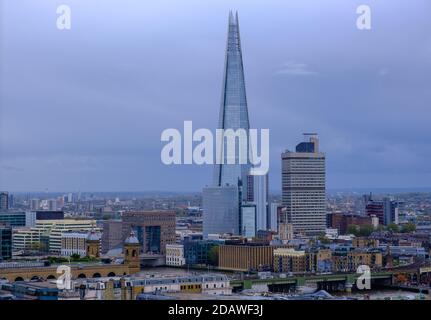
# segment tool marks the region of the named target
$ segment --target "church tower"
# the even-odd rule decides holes
[[[132,274],[138,273],[140,270],[140,260],[139,256],[140,250],[140,244],[138,239],[133,231],[131,231],[129,236],[126,239],[124,245],[124,263],[129,266],[129,273]]]
[[[100,256],[100,237],[98,233],[93,228],[88,235],[86,241],[86,246],[87,256],[91,258],[99,258]]]

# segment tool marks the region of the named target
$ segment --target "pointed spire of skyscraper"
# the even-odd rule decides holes
[[[246,130],[248,137],[249,124],[249,120],[246,95],[244,74],[240,38],[238,12],[234,15],[231,10],[229,14],[228,35],[226,51],[222,93],[222,98],[220,110],[219,129],[231,129],[233,130],[242,129]],[[220,186],[228,184],[233,185],[237,185],[242,182],[244,186],[250,169],[250,164],[240,164],[239,157],[239,151],[237,148],[235,156],[235,164],[227,164],[226,155],[223,155],[222,164],[216,165],[214,176],[214,184]]]

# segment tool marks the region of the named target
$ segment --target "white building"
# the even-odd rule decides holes
[[[169,266],[173,266],[180,267],[185,265],[186,263],[184,255],[184,246],[181,244],[167,244],[166,247],[166,265]]]
[[[337,228],[326,228],[325,233],[325,237],[329,239],[337,239],[339,234]]]
[[[33,228],[17,229],[13,235],[13,251],[18,251],[28,249],[40,244],[46,246],[48,251],[52,253],[59,254],[61,253],[62,241],[62,236],[64,233],[73,231],[88,232],[96,225],[96,220],[84,220],[62,219],[60,220],[36,220],[36,224]],[[97,228],[96,231],[100,231]]]
[[[203,279],[202,284],[202,293],[204,294],[215,295],[230,295],[232,292],[232,288],[230,287],[230,283],[228,278],[224,275],[205,275],[201,278]]]

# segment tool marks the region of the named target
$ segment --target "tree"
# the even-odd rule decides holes
[[[413,223],[410,222],[402,226],[402,228],[401,232],[406,233],[408,233],[416,231],[416,225]]]
[[[352,235],[358,236],[359,234],[359,226],[357,225],[351,224],[349,225],[348,225],[347,229],[347,233],[350,234],[354,234]]]
[[[214,266],[218,266],[219,254],[218,246],[212,246],[208,253],[208,262],[209,264]]]
[[[367,237],[371,235],[371,234],[374,230],[374,229],[373,225],[369,224],[371,225],[361,225],[359,228],[359,236]]]
[[[385,231],[385,229],[383,225],[379,224],[377,227],[377,231],[382,232],[380,231]]]
[[[71,256],[71,260],[73,261],[77,261],[80,260],[80,255],[75,253],[76,254],[72,254]]]
[[[393,223],[389,224],[387,227],[388,231],[394,232],[395,233],[399,232],[399,226],[397,224]]]

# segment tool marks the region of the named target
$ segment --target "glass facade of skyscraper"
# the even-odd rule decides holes
[[[235,131],[239,129],[245,129],[248,141],[249,122],[242,56],[239,29],[238,15],[234,16],[231,12],[229,18],[228,36],[225,63],[219,123],[219,129],[231,129]],[[247,175],[250,169],[250,163],[241,164],[239,156],[239,143],[237,143],[235,150],[235,164],[227,164],[227,151],[222,155],[223,159],[222,164],[216,165],[214,177],[214,185],[222,186],[226,184],[237,185],[239,180],[245,185]],[[247,146],[247,156],[248,154],[248,144]]]

